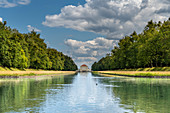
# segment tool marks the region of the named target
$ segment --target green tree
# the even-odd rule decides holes
[[[134,31],[130,36],[126,36],[122,39],[120,40],[118,44],[119,46],[114,48],[111,52],[111,56],[107,56],[102,58],[97,62],[95,62],[92,66],[92,70],[108,70],[113,69],[111,70],[118,69],[132,68],[149,67],[158,67],[169,66],[170,64],[170,18],[169,20],[162,22],[154,23],[151,19],[148,23],[141,34],[138,34]]]

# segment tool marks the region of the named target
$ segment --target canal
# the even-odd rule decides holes
[[[11,113],[15,112],[42,113],[168,113],[170,110],[170,79],[158,79],[140,78],[118,77],[119,76],[111,77],[107,77],[103,76],[93,75],[89,72],[90,73],[79,73],[75,75],[46,77],[31,78],[15,79],[0,79],[0,113]]]

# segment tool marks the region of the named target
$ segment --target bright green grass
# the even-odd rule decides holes
[[[92,72],[94,74],[103,74],[112,75],[116,75],[123,76],[121,75],[126,76],[133,76],[131,77],[136,76],[140,76],[138,77],[142,76],[140,77],[144,76],[142,77],[156,76],[154,77],[159,76],[170,76],[170,74],[166,74],[154,73],[142,73],[130,74],[122,73],[124,74],[112,73],[106,73],[102,72],[100,73],[96,71]]]
[[[132,76],[170,76],[170,74],[163,74],[151,73],[138,73]]]
[[[0,71],[24,71],[22,70],[17,68],[13,68],[3,67],[0,66]]]
[[[30,73],[28,74],[0,74],[0,76],[36,76],[38,74]]]
[[[10,67],[12,68],[5,67],[1,67],[0,65],[0,71],[47,71],[49,70],[36,69],[23,69],[14,68]]]
[[[143,68],[129,69],[123,69],[113,70],[116,71],[170,71],[170,67],[154,67],[150,68]]]
[[[41,74],[30,73],[28,74],[0,74],[0,76],[6,76],[10,77],[19,76],[35,76],[48,75],[59,75],[60,74],[60,75],[64,73],[45,73]]]

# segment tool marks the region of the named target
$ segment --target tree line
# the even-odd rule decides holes
[[[111,53],[102,58],[97,62],[95,62],[92,66],[92,70],[110,70],[134,68],[138,68],[155,67],[159,67],[170,66],[170,17],[167,21],[161,22],[153,22],[152,20],[148,22],[148,23],[145,27],[142,33],[138,34],[134,31],[130,36],[126,36],[122,39],[119,41],[118,46],[115,46]]]
[[[33,31],[29,33],[25,33],[23,34],[19,32],[19,31],[15,29],[11,29],[11,28],[6,26],[6,21],[2,22],[0,22],[0,66],[10,68],[10,67],[22,69],[31,68],[31,69],[60,70],[69,70],[67,71],[77,70],[77,66],[74,62],[71,57],[68,56],[63,54],[63,53],[58,51],[55,49],[51,48],[47,48],[47,44],[44,41],[44,39],[40,38],[40,34],[37,33]]]

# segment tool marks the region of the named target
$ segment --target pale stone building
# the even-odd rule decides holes
[[[87,65],[84,64],[80,66],[80,72],[85,72],[90,71]]]

